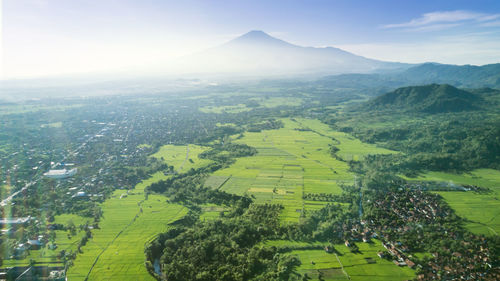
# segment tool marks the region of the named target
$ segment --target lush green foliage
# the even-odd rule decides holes
[[[433,114],[438,113],[463,111],[477,109],[482,104],[482,100],[480,96],[456,88],[446,84],[442,85],[434,84],[429,85],[406,87],[398,89],[375,98],[364,106],[364,109],[372,110],[374,109],[396,111],[410,111],[430,113]]]

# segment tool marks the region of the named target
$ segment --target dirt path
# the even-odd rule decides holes
[[[188,161],[189,157],[189,144],[188,146],[187,144],[186,149],[187,147],[186,154],[185,158],[183,162],[177,170],[177,173],[179,173],[182,169],[187,161]]]
[[[337,254],[335,252],[335,255],[341,267],[342,272],[343,272],[350,281],[351,278],[350,277],[344,269],[343,265],[340,260]]]

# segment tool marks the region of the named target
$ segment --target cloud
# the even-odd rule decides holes
[[[403,28],[410,31],[420,31],[439,30],[454,27],[466,23],[481,23],[482,26],[486,26],[493,21],[500,18],[500,14],[490,14],[461,10],[457,10],[455,11],[439,11],[426,13],[419,17],[403,23],[388,24],[381,26],[386,29],[392,29]]]
[[[500,27],[500,21],[489,21],[491,22],[487,22],[480,24],[480,26],[487,27]]]
[[[464,64],[481,65],[495,63],[500,63],[500,32],[496,31],[489,31],[487,32],[464,33],[457,35],[450,35],[434,37],[430,40],[422,40],[415,42],[378,42],[362,44],[340,45],[335,46],[354,53],[371,58],[388,61],[395,61],[411,63],[435,62],[453,64]]]
[[[437,24],[421,26],[413,28],[405,29],[408,31],[435,31],[442,30],[458,26],[461,25],[458,23],[439,23],[441,24]]]

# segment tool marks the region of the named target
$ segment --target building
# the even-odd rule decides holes
[[[33,218],[30,216],[26,217],[18,218],[4,219],[0,219],[0,227],[3,228],[11,227],[14,228],[21,226],[24,226]]]
[[[65,169],[55,170],[49,170],[48,172],[44,173],[44,176],[48,178],[58,179],[62,179],[70,177],[76,174],[77,172],[77,168],[74,168],[70,170]]]
[[[88,197],[87,193],[83,191],[80,191],[78,192],[71,197],[73,198],[84,198]]]
[[[29,249],[32,250],[37,250],[41,249],[43,245],[41,241],[39,240],[28,240],[27,244],[29,245]]]

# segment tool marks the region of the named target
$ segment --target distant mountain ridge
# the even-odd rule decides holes
[[[359,74],[345,74],[325,76],[317,80],[318,84],[324,87],[330,87],[360,89],[366,89],[368,95],[376,95],[385,93],[399,87],[430,84],[434,83],[439,84],[449,84],[456,87],[467,88],[482,88],[486,87],[500,89],[500,63],[481,66],[463,65],[449,65],[433,63],[425,63],[419,65],[413,66],[403,70],[389,73]]]
[[[372,73],[379,70],[390,70],[408,68],[407,64],[380,61],[359,56],[337,48],[329,47],[322,48],[298,46],[273,37],[262,31],[253,30],[222,45],[184,58],[180,63],[185,71],[197,73],[211,73],[246,74],[259,76],[272,75],[322,74],[359,73]]]
[[[478,109],[482,101],[481,97],[472,93],[457,88],[447,84],[431,84],[422,86],[414,86],[399,88],[393,91],[380,96],[366,103],[363,108],[374,110],[381,110],[385,109],[412,112],[438,113],[466,111]]]
[[[461,66],[457,65],[441,64],[435,63],[425,63],[407,69],[396,76],[396,78],[402,81],[407,80],[421,84],[426,83],[444,83],[451,84],[458,87],[495,87],[500,88],[500,63],[484,65],[483,66],[465,65]]]

